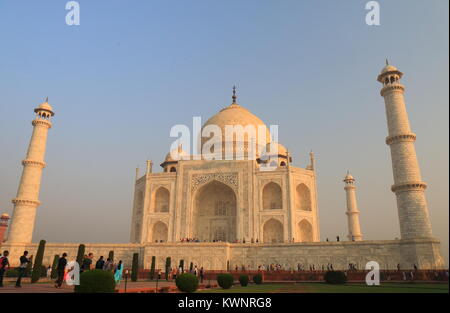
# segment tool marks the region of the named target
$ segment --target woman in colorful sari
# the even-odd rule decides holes
[[[120,260],[116,267],[114,275],[114,280],[115,278],[116,285],[119,285],[122,278],[123,267],[122,260]]]

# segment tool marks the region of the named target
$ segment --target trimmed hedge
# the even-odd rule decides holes
[[[241,286],[246,287],[248,285],[249,281],[249,277],[246,275],[242,275],[239,277],[239,281],[241,285]]]
[[[152,256],[151,266],[150,273],[150,280],[153,280],[155,276],[155,269],[156,257],[154,256]]]
[[[79,265],[79,266],[81,270],[82,264],[83,266],[83,261],[85,253],[85,246],[84,244],[80,244],[78,248],[76,260]]]
[[[56,254],[54,257],[52,265],[51,278],[52,279],[56,279],[58,275],[57,271],[57,267],[59,260],[60,256]]]
[[[131,276],[131,280],[132,282],[136,282],[138,279],[138,271],[139,259],[139,255],[138,253],[134,253],[133,255],[132,262]]]
[[[325,278],[325,282],[329,284],[344,284],[347,282],[347,278],[344,272],[340,271],[327,271],[324,277]]]
[[[177,275],[176,280],[176,285],[179,290],[183,292],[186,292],[191,293],[196,291],[198,287],[199,283],[198,279],[195,275],[188,273],[183,273],[185,274]]]
[[[171,268],[171,257],[167,257],[166,259],[165,270],[165,278],[168,282],[169,278],[169,272]]]
[[[80,285],[75,285],[75,293],[114,293],[115,289],[115,282],[113,273],[111,272],[98,269],[83,272],[80,276]]]
[[[261,274],[257,274],[253,276],[253,282],[256,284],[262,284],[263,280],[263,278]]]
[[[234,282],[234,280],[232,274],[228,273],[223,273],[225,274],[219,274],[217,275],[217,279],[218,285],[224,289],[228,289],[232,287]]]
[[[44,254],[46,241],[45,240],[41,240],[38,247],[32,273],[31,276],[31,283],[36,283],[42,275],[43,273],[46,274],[46,267],[42,265],[43,258]]]

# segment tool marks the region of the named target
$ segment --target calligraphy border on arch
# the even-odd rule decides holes
[[[224,183],[229,186],[235,191],[237,191],[239,186],[239,182],[238,173],[210,173],[206,174],[193,174],[191,180],[191,193],[197,189],[201,186],[213,180],[216,180],[220,182]]]

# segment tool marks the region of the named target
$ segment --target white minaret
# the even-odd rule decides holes
[[[400,81],[403,74],[396,67],[389,65],[386,59],[386,65],[377,79],[383,86],[380,93],[384,96],[388,128],[388,136],[385,143],[390,146],[393,171],[394,184],[391,189],[396,194],[401,236],[402,239],[432,238],[431,226],[427,204],[425,196],[426,183],[422,181],[414,144],[417,136],[411,131],[403,95],[405,88]]]
[[[362,236],[360,227],[359,216],[359,211],[357,205],[355,180],[351,174],[348,171],[347,174],[343,181],[345,182],[345,186],[347,205],[347,209],[346,213],[348,222],[348,239],[351,241],[362,241]]]
[[[40,204],[39,199],[39,195],[42,171],[46,164],[44,161],[48,130],[52,127],[51,118],[54,114],[52,108],[48,103],[48,98],[47,100],[34,110],[36,117],[32,122],[33,130],[26,157],[22,162],[23,166],[23,170],[16,198],[13,199],[14,209],[8,234],[7,243],[31,243],[33,230],[35,222],[36,210]]]

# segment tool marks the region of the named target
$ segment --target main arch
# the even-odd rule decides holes
[[[193,222],[193,236],[202,241],[225,241],[232,242],[236,240],[236,228],[237,200],[234,190],[227,185],[221,182],[214,180],[201,187],[197,192],[194,199]]]

